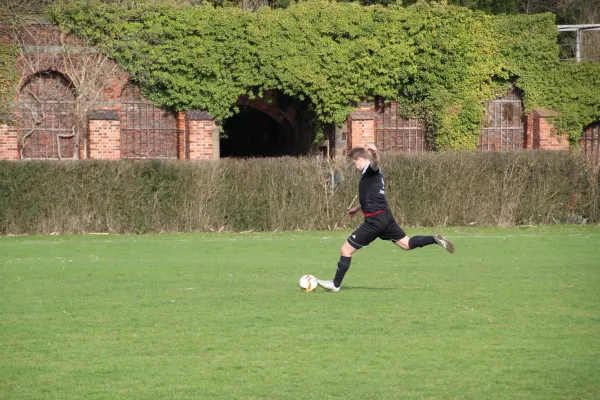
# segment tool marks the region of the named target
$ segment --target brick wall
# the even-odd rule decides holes
[[[30,131],[32,126],[31,110],[36,110],[37,103],[32,100],[32,92],[36,94],[37,100],[45,110],[45,119],[37,123],[35,131],[27,138],[23,152],[24,158],[56,159],[59,155],[64,158],[84,158],[93,154],[105,158],[97,140],[94,144],[87,142],[87,132],[81,130],[82,125],[75,120],[85,121],[86,107],[118,109],[122,90],[130,77],[111,60],[107,60],[94,48],[86,46],[82,40],[73,35],[64,35],[59,26],[43,22],[38,22],[19,27],[16,31],[4,30],[4,35],[0,35],[0,42],[17,44],[21,47],[17,63],[19,82],[14,97],[17,120],[12,130]],[[56,97],[52,90],[53,85],[47,85],[36,91],[35,85],[39,86],[40,77],[49,77],[49,70],[53,77],[61,77],[66,82],[63,86],[74,92],[83,89],[77,85],[89,84],[92,75],[100,77],[99,82],[94,83],[94,91],[89,95],[97,95],[94,105],[79,103],[77,110],[85,110],[79,115],[75,115],[74,98],[69,98],[63,93]],[[57,132],[61,134],[71,133],[74,127],[80,140],[73,138],[56,140]],[[3,148],[8,146],[13,150],[14,144],[7,145],[6,130],[4,128],[1,140]],[[52,113],[46,112],[49,106],[60,103],[61,108]],[[5,151],[0,149],[0,159],[14,159]],[[68,55],[62,45],[68,45],[70,50]],[[60,143],[60,155],[56,150],[56,143]],[[97,126],[92,122],[98,131],[105,131]],[[53,114],[60,114],[62,118],[56,118]],[[74,147],[77,141],[80,145],[79,149]],[[17,37],[10,35],[5,32],[13,32]],[[63,115],[70,115],[67,120]],[[109,158],[116,157],[112,153]],[[108,125],[115,125],[113,121]]]
[[[18,147],[18,138],[16,129],[7,125],[0,125],[0,160],[18,160],[20,157]]]
[[[82,40],[72,35],[63,35],[58,25],[35,23],[18,29],[19,40],[15,41],[8,35],[0,35],[0,41],[17,43],[21,45],[21,53],[18,63],[20,83],[14,99],[17,104],[22,97],[21,88],[34,74],[44,71],[57,71],[76,86],[78,73],[96,57],[100,56],[95,49],[86,46]],[[187,158],[195,160],[219,158],[219,135],[218,128],[214,120],[206,114],[198,111],[190,111],[185,114],[177,114],[177,143],[176,154],[179,159]],[[121,150],[114,145],[121,142],[119,136],[114,133],[120,129],[118,121],[110,120],[90,120],[88,125],[91,129],[89,139],[85,132],[80,132],[80,151],[85,157],[98,158],[121,158]],[[568,139],[554,135],[554,130],[548,119],[556,114],[549,110],[537,109],[527,116],[523,140],[525,148],[534,148],[564,150],[569,148]],[[345,144],[341,132],[335,132],[335,143],[344,143],[347,149],[376,142],[375,108],[373,103],[362,103],[348,118],[345,124],[347,130]],[[110,60],[102,65],[108,72],[104,86],[93,109],[107,108],[119,113],[122,92],[130,77]],[[252,106],[269,113],[274,119],[290,121],[293,127],[300,129],[294,117],[295,107],[279,108],[279,92],[265,93],[264,99],[239,98],[238,104]],[[16,144],[16,129],[28,126],[20,121],[16,128],[0,127],[0,159],[19,159],[19,154]],[[74,51],[69,55],[69,59],[65,58],[63,44],[68,44]],[[28,158],[36,158],[36,154],[28,154]],[[336,154],[341,152],[336,144]],[[330,147],[334,141],[330,139]]]

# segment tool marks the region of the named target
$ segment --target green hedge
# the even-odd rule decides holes
[[[139,233],[169,231],[254,230],[259,231],[352,228],[360,222],[360,218],[349,220],[344,213],[357,191],[359,172],[346,162],[328,163],[307,158],[224,160],[200,163],[151,161],[145,162],[80,161],[76,162],[0,162],[0,234],[33,234],[98,232]],[[566,222],[583,217],[595,223],[600,219],[600,172],[567,152],[537,152],[505,153],[435,153],[420,155],[383,154],[383,165],[389,203],[400,224],[405,226],[460,225],[509,225]]]
[[[321,0],[299,2],[284,10],[261,9],[256,14],[237,9],[138,2],[136,8],[117,2],[108,3],[97,0],[62,1],[53,11],[53,20],[96,45],[111,56],[139,82],[145,94],[163,106],[176,110],[205,109],[221,122],[235,113],[235,104],[240,95],[259,96],[267,90],[278,90],[296,98],[309,100],[320,122],[342,123],[355,103],[380,97],[401,102],[412,115],[426,120],[438,149],[474,149],[480,132],[484,104],[513,84],[523,91],[526,108],[547,107],[561,112],[556,125],[576,143],[585,125],[600,119],[600,63],[563,64],[559,62],[555,18],[552,14],[492,16],[462,7],[422,2],[406,7],[392,5],[388,7],[338,3]]]

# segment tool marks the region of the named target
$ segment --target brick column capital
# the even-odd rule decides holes
[[[558,112],[554,110],[545,108],[534,108],[532,111],[536,116],[544,118],[548,118],[560,116]]]
[[[354,121],[361,120],[370,120],[374,119],[375,106],[373,102],[363,102],[358,105],[358,107],[350,113],[349,119]]]
[[[107,109],[105,110],[89,110],[87,114],[88,118],[88,120],[98,120],[115,121],[119,121],[119,117],[118,113],[116,109]]]
[[[186,119],[189,121],[213,121],[214,119],[207,111],[199,110],[189,110],[185,112]]]

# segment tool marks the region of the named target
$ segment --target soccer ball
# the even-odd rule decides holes
[[[317,278],[309,274],[306,274],[301,277],[299,281],[299,285],[302,290],[306,292],[310,292],[315,290],[317,286]]]

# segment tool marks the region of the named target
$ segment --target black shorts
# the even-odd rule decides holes
[[[389,210],[382,213],[365,218],[363,223],[349,236],[348,241],[350,245],[356,249],[359,249],[366,246],[376,239],[379,238],[383,240],[390,240],[394,242],[403,239],[406,235],[402,228],[398,224]]]

